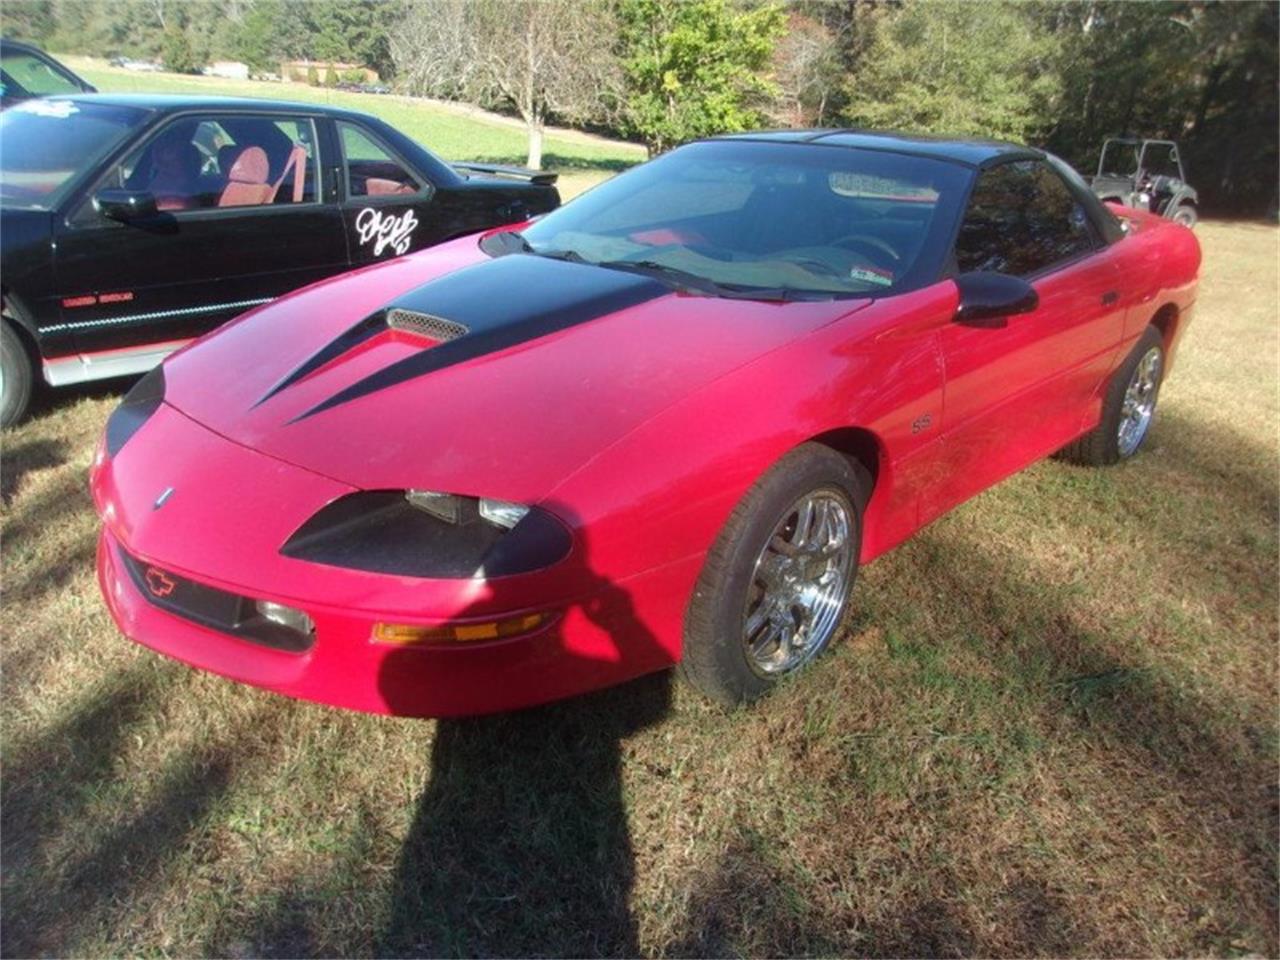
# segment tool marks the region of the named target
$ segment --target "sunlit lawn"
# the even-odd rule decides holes
[[[1276,955],[1278,489],[1277,230],[1208,222],[1198,231],[1207,251],[1201,299],[1148,449],[1130,465],[1102,472],[1045,461],[956,511],[862,573],[854,630],[821,663],[757,708],[725,716],[665,676],[531,712],[485,720],[439,723],[359,716],[283,699],[184,668],[121,639],[102,608],[92,570],[96,526],[85,484],[94,441],[117,396],[113,388],[63,393],[3,440],[2,781],[3,951],[5,955],[597,955]]]

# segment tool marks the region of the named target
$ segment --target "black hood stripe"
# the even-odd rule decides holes
[[[436,279],[407,293],[337,337],[273,388],[262,402],[385,329],[385,310],[397,308],[433,315],[462,325],[470,331],[457,339],[441,343],[404,358],[348,386],[295,418],[292,423],[336,406],[456,364],[515,346],[668,294],[671,288],[656,280],[632,273],[520,253],[486,261]]]
[[[254,405],[255,407],[267,401],[281,391],[297,382],[388,328],[385,321],[385,311],[381,310],[365,318],[333,340],[280,381]]]

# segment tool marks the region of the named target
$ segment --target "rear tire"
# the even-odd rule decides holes
[[[34,387],[34,371],[30,355],[20,337],[7,319],[0,321],[0,428],[7,428],[21,421],[27,412]]]
[[[681,673],[698,690],[727,708],[756,699],[818,656],[845,627],[861,543],[862,511],[871,487],[869,473],[858,463],[821,444],[806,443],[791,451],[758,480],[737,505],[709,553],[686,612]]]
[[[1164,339],[1157,328],[1148,326],[1137,344],[1113,376],[1104,401],[1101,421],[1096,428],[1059,451],[1059,458],[1078,464],[1090,466],[1108,466],[1132,457],[1140,450],[1148,435],[1153,421],[1164,370]]]
[[[1174,210],[1171,217],[1172,220],[1185,226],[1190,229],[1195,227],[1198,221],[1198,214],[1196,209],[1193,205],[1186,203],[1181,203]]]

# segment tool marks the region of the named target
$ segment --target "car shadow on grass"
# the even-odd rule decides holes
[[[8,446],[3,453],[3,461],[0,465],[0,504],[8,507],[27,475],[39,471],[58,467],[66,462],[68,454],[66,441],[61,439],[27,438],[14,445]]]
[[[69,385],[55,388],[40,383],[33,395],[27,419],[34,420],[59,412],[82,401],[103,399],[118,400],[139,380],[140,376],[126,376]]]
[[[671,670],[662,670],[612,689],[518,712],[437,722],[430,750],[430,772],[396,866],[388,922],[379,939],[379,954],[473,956],[636,956],[640,950],[630,906],[634,861],[622,784],[622,740],[663,720],[671,706]],[[562,615],[569,619],[576,611],[609,636],[621,665],[636,663],[649,670],[666,658],[656,638],[635,611],[628,591],[590,571],[585,542],[580,537],[567,563],[578,566],[579,599]],[[419,655],[409,648],[386,659],[379,684],[392,709],[414,711],[415,695],[398,677],[398,665]],[[566,652],[563,669],[579,671],[596,668]],[[501,593],[501,581],[491,581],[495,593]]]
[[[5,771],[0,796],[6,922],[0,928],[0,954],[7,957],[74,953],[87,938],[99,937],[121,922],[120,900],[132,900],[156,881],[158,868],[177,854],[228,785],[238,752],[234,740],[179,753],[146,784],[121,784],[120,761],[166,696],[174,696],[185,679],[175,669],[143,661],[90,685],[76,708],[36,739],[6,745]],[[104,817],[100,799],[112,793],[141,803],[121,805],[117,816]]]

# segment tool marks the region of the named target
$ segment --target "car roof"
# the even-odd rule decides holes
[[[992,139],[952,137],[850,128],[818,128],[820,129],[756,131],[719,137],[713,139],[748,140],[782,143],[815,144],[899,153],[945,160],[975,167],[982,167],[997,162],[1014,159],[1042,159],[1044,152],[1026,146]]]
[[[33,51],[43,54],[45,52],[33,44],[27,42],[0,36],[0,46],[17,48],[24,50]]]
[[[165,113],[192,110],[249,110],[257,112],[322,114],[341,117],[356,117],[367,119],[368,115],[358,111],[322,104],[270,99],[217,96],[205,96],[154,94],[87,93],[83,94],[67,94],[45,98],[51,100],[66,100],[90,102],[116,106],[126,106],[151,110]]]

